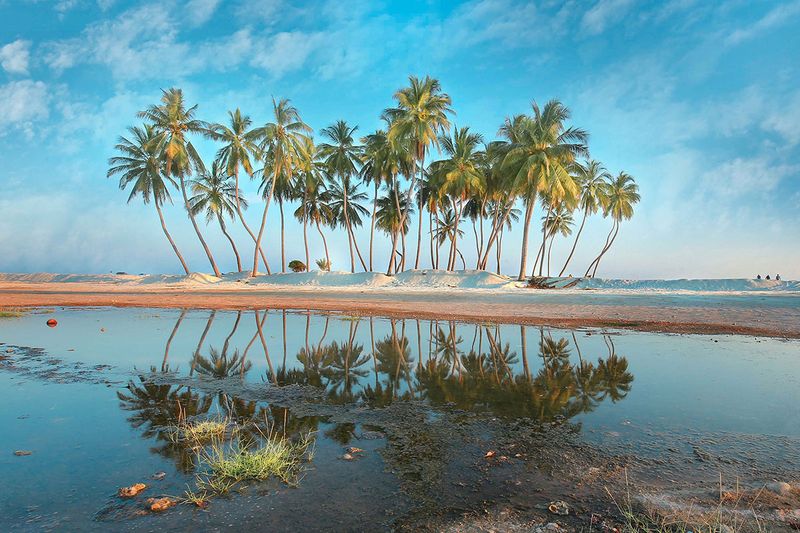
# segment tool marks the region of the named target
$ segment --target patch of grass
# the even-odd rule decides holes
[[[295,483],[301,466],[312,443],[308,436],[294,443],[285,438],[269,435],[253,446],[245,446],[239,441],[227,443],[213,443],[208,449],[204,449],[200,456],[201,461],[208,469],[208,479],[211,483],[230,482],[234,484],[246,481],[261,481],[275,477],[289,484]]]
[[[0,309],[0,318],[18,318],[23,316],[27,313],[25,311],[12,309]]]
[[[220,440],[224,438],[227,432],[228,425],[226,421],[212,420],[204,420],[199,422],[187,423],[183,423],[176,426],[170,434],[173,442],[184,442],[194,446],[199,446],[216,440]]]

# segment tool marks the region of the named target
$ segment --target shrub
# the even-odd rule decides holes
[[[302,261],[298,260],[293,260],[288,263],[289,268],[294,272],[303,272],[307,270],[307,267]]]
[[[318,259],[317,258],[316,263],[318,267],[321,271],[330,271],[330,264],[327,259],[321,258],[323,259]]]

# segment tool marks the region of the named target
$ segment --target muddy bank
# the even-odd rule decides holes
[[[486,323],[506,323],[560,327],[610,327],[659,332],[705,334],[731,334],[790,338],[800,338],[800,307],[798,298],[767,297],[764,301],[739,299],[733,296],[706,301],[702,296],[639,296],[627,298],[593,293],[538,296],[534,291],[521,289],[519,293],[400,291],[297,290],[250,288],[239,290],[217,288],[210,290],[203,287],[157,288],[143,287],[135,289],[100,283],[7,283],[0,283],[0,306],[6,308],[46,306],[97,306],[219,309],[304,309],[399,318],[439,319]]]

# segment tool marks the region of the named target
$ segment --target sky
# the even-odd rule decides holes
[[[136,200],[126,205],[127,196],[106,173],[114,145],[128,126],[140,124],[136,112],[157,101],[163,88],[180,87],[203,121],[222,122],[238,106],[259,125],[269,120],[273,98],[289,98],[315,132],[343,118],[365,135],[382,126],[379,116],[411,75],[436,77],[453,101],[455,125],[469,126],[491,141],[505,117],[530,111],[531,103],[558,98],[573,112],[569,123],[590,131],[589,152],[613,173],[625,171],[637,178],[642,198],[599,270],[599,276],[630,278],[718,278],[781,274],[784,279],[800,279],[800,23],[800,1],[608,0],[522,2],[515,0],[388,2],[381,1],[187,0],[0,0],[0,161],[0,272],[180,272],[180,266],[163,236],[154,207]],[[175,192],[176,204],[166,208],[167,224],[193,271],[211,271]],[[589,218],[569,271],[579,276],[602,246],[612,222],[597,216]],[[233,255],[217,226],[203,229],[223,271],[235,269]],[[504,239],[503,273],[517,274],[521,231],[517,228]],[[271,208],[265,244],[272,267],[280,263],[277,210]],[[350,268],[345,233],[329,235],[334,270]],[[287,220],[287,259],[304,258],[301,226]],[[242,189],[252,204],[246,215],[251,226],[258,223],[262,208],[255,183],[244,180]],[[375,258],[382,270],[388,258],[389,240],[383,235],[375,243]],[[467,225],[462,250],[470,268],[475,256],[471,228]],[[556,240],[552,264],[561,266],[572,240]],[[239,223],[231,227],[246,259],[253,249]],[[205,160],[212,161],[217,148],[210,140],[194,140]],[[324,256],[321,243],[311,233],[311,259]],[[356,232],[361,249],[368,248],[368,227]]]

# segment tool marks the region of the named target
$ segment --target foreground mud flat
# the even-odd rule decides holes
[[[4,528],[37,530],[50,527],[141,529],[262,525],[271,529],[530,530],[607,530],[629,526],[633,516],[711,524],[724,523],[741,530],[768,523],[770,530],[791,530],[799,512],[796,477],[800,464],[797,414],[749,404],[789,405],[792,400],[793,341],[670,336],[585,330],[575,332],[513,326],[477,326],[447,321],[381,320],[308,313],[108,310],[56,311],[25,315],[0,324],[0,385],[9,397],[0,410],[7,434],[0,440],[8,452],[2,462],[18,491],[1,496]],[[197,449],[169,438],[177,423],[221,419],[254,433],[268,428],[290,438],[312,433],[315,452],[295,485],[275,479],[246,485],[210,499],[205,510],[185,502],[158,514],[147,510],[146,497],[182,497],[200,468]],[[139,498],[119,499],[117,490],[140,481],[149,486]],[[753,357],[763,363],[751,380],[730,389],[740,369],[752,368]],[[39,338],[40,349],[9,342]],[[44,325],[51,316],[59,319],[57,328]],[[699,383],[714,390],[707,394],[695,388]],[[25,457],[11,454],[18,449],[32,452]]]

